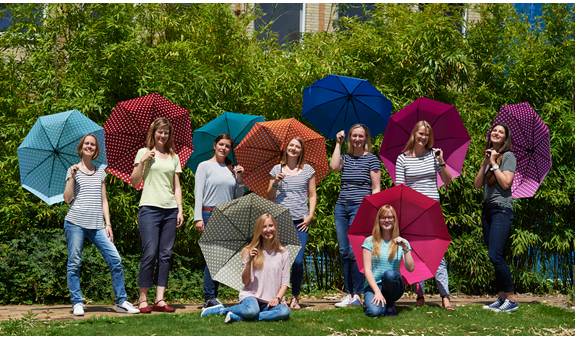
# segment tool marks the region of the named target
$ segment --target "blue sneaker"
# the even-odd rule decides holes
[[[512,312],[518,310],[518,306],[517,302],[512,302],[508,299],[505,299],[504,303],[497,309],[494,309],[495,312]]]
[[[396,316],[396,312],[395,305],[394,307],[388,308],[386,309],[385,316],[387,317],[391,317]]]
[[[504,302],[501,298],[497,297],[499,298],[494,302],[488,305],[485,305],[481,308],[486,309],[499,309]]]
[[[222,315],[221,312],[222,311],[226,308],[222,305],[223,306],[215,306],[208,309],[204,309],[201,314],[201,317],[205,317],[208,315],[217,314]]]

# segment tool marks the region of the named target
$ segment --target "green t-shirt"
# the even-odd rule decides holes
[[[161,208],[177,208],[177,205],[174,194],[174,173],[182,173],[181,165],[178,156],[176,155],[173,157],[171,156],[166,159],[161,159],[158,157],[150,158],[145,166],[143,180],[144,184],[141,198],[139,206],[153,206]],[[134,166],[140,162],[140,160],[149,149],[143,148],[138,151],[134,161]]]

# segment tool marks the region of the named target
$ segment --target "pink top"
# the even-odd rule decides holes
[[[240,291],[239,296],[240,301],[248,297],[254,297],[259,301],[267,303],[274,299],[282,286],[290,287],[289,283],[290,279],[290,261],[287,249],[282,253],[269,250],[263,250],[264,260],[264,266],[261,268],[254,268],[252,264],[250,282]],[[248,262],[248,257],[242,258],[242,273]]]

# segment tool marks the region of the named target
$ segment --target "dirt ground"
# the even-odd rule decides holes
[[[93,315],[122,316],[128,316],[128,314],[118,313],[115,312],[115,307],[111,305],[87,305],[85,309],[85,315],[82,317],[77,317],[72,314],[72,305],[5,305],[0,307],[0,320],[7,320],[8,317],[15,318],[19,318],[31,311],[36,314],[40,320],[58,320],[69,319],[88,318]],[[302,296],[300,305],[303,309],[316,310],[335,308],[334,303],[338,302],[343,297],[342,293],[337,295],[327,296],[319,298],[312,296]],[[534,295],[529,294],[516,294],[517,301],[521,304],[528,303],[547,303],[564,308],[569,308],[575,310],[575,307],[571,307],[567,302],[568,298],[562,295],[552,296],[540,296]],[[451,295],[451,302],[455,307],[473,304],[483,305],[494,301],[497,298],[493,296],[483,296]],[[202,304],[181,304],[175,303],[169,305],[176,308],[176,313],[186,313],[201,312]],[[415,306],[415,294],[405,294],[402,298],[395,303],[399,306]],[[441,300],[439,295],[425,295],[425,305],[441,307]],[[226,306],[233,305],[233,303],[225,303]]]

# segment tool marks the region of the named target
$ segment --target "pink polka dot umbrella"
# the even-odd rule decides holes
[[[173,125],[174,147],[183,168],[193,151],[192,142],[192,132],[189,112],[156,93],[149,95],[118,103],[104,125],[107,150],[108,166],[106,170],[131,185],[130,178],[134,165],[134,160],[138,150],[145,147],[145,143],[150,125],[156,119],[162,117],[168,119]],[[137,189],[143,189],[143,181]]]
[[[552,164],[550,146],[550,132],[548,127],[529,104],[530,103],[522,103],[502,106],[486,136],[487,139],[495,125],[499,123],[504,123],[509,127],[513,141],[514,146],[512,151],[517,160],[516,171],[511,189],[513,199],[520,198],[533,197],[539,186],[542,182],[551,168]]]
[[[282,153],[291,139],[298,136],[303,139],[305,146],[305,161],[316,171],[316,181],[318,182],[329,173],[325,144],[325,138],[293,118],[255,123],[252,129],[235,149],[235,154],[239,164],[244,167],[244,183],[252,191],[265,198],[267,191],[270,177],[269,173],[274,165],[279,164]]]

